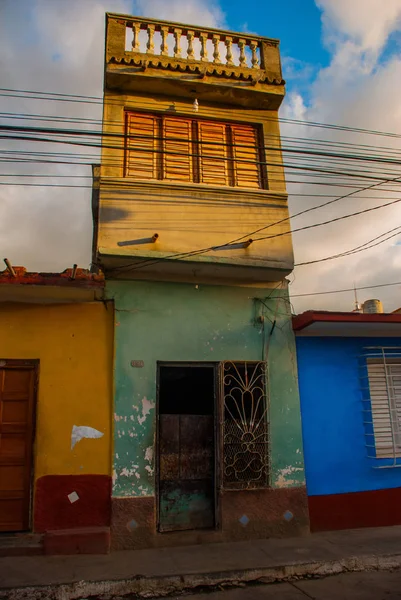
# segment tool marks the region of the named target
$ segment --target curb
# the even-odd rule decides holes
[[[281,566],[275,566],[243,570],[235,570],[220,572],[148,577],[138,575],[130,579],[120,580],[94,581],[87,582],[83,581],[66,584],[59,584],[48,586],[36,586],[7,589],[0,589],[0,599],[9,600],[74,600],[96,598],[103,598],[109,600],[116,596],[133,595],[139,598],[157,598],[194,591],[198,588],[213,588],[221,586],[229,586],[233,587],[251,583],[257,583],[268,584],[310,578],[321,578],[348,572],[356,572],[401,569],[401,554],[390,555],[371,555],[345,558],[340,560],[328,561],[297,562]]]

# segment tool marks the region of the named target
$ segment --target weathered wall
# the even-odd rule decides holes
[[[0,359],[39,359],[39,373],[37,399],[33,473],[34,479],[34,528],[41,531],[50,529],[107,524],[110,512],[110,470],[113,334],[113,308],[111,304],[106,308],[103,303],[47,305],[0,304],[1,326]],[[90,427],[98,431],[97,438],[81,438],[72,449],[72,434],[74,425]],[[79,500],[72,504],[66,496],[74,491],[78,492]],[[78,429],[77,434],[86,432]]]
[[[359,357],[366,346],[395,346],[397,340],[392,339],[298,337],[297,349],[307,490],[309,497],[311,528],[316,529],[334,529],[351,527],[388,525],[401,522],[400,508],[401,490],[390,490],[401,486],[401,473],[399,468],[373,468],[379,465],[367,454],[361,387]],[[388,464],[392,461],[380,460],[381,466]]]
[[[115,498],[154,497],[155,491],[154,459],[156,384],[156,361],[187,361],[262,360],[267,352],[269,365],[271,464],[271,488],[296,488],[304,485],[303,456],[294,341],[289,313],[286,289],[263,289],[120,281],[107,281],[105,294],[115,302],[115,418],[113,493]],[[264,327],[255,321],[260,314],[266,314]],[[145,362],[143,368],[131,367],[132,360]],[[152,523],[148,526],[155,528],[154,517],[147,514]],[[131,513],[135,522],[140,521],[138,510],[135,516]],[[244,491],[241,499],[251,498]],[[276,318],[276,324],[270,337],[272,324]]]
[[[107,134],[107,144],[102,150],[99,235],[98,246],[101,254],[144,257],[150,256],[157,257],[223,244],[243,236],[269,224],[269,236],[289,231],[287,198],[281,152],[279,127],[277,111],[248,110],[238,107],[200,104],[198,114],[193,112],[192,101],[160,96],[142,96],[138,94],[119,94],[106,92],[104,108],[104,130]],[[190,184],[162,181],[138,182],[124,176],[124,138],[125,110],[144,110],[184,116],[256,123],[262,125],[268,175],[268,190],[241,189],[232,187],[215,187],[203,184]],[[283,270],[284,276],[293,268],[293,259],[291,235],[276,237],[255,243],[245,249],[241,247],[221,250],[190,258],[199,264],[212,263],[243,264]],[[157,243],[117,245],[122,242],[150,238],[156,232],[160,235]]]

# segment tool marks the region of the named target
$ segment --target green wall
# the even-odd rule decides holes
[[[201,361],[216,362],[226,360],[241,361],[268,358],[270,403],[271,481],[273,487],[295,487],[304,484],[304,471],[294,335],[292,331],[290,309],[286,289],[263,289],[174,283],[108,280],[106,284],[107,298],[115,301],[115,395],[114,416],[113,495],[121,497],[154,495],[154,456],[156,385],[156,361]],[[143,361],[143,367],[132,366],[130,361]],[[264,314],[264,324],[257,319]]]

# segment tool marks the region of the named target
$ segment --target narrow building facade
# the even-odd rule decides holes
[[[104,278],[79,269],[70,269],[62,273],[30,273],[20,266],[0,273],[0,525],[2,552],[64,554],[87,553],[108,553],[110,546],[111,482],[111,427],[113,340],[113,306],[102,303]]]
[[[106,274],[106,297],[115,304],[114,425],[112,521],[112,548],[119,549],[294,534],[308,530],[308,520],[294,339],[286,277],[294,266],[277,112],[285,93],[277,41],[255,36],[123,15],[107,14],[106,25],[102,166],[94,171],[94,261]]]

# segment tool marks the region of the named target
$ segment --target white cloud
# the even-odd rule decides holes
[[[401,26],[401,0],[316,0],[316,4],[323,10],[323,22],[326,42],[337,47],[343,43],[353,44],[362,51],[379,52],[383,47],[391,33]]]
[[[224,15],[212,0],[60,0],[0,0],[2,17],[0,21],[0,74],[2,87],[60,92],[101,97],[102,91],[104,44],[104,13],[108,11],[148,15],[173,20],[225,27]],[[331,53],[330,65],[318,73],[306,99],[298,92],[287,96],[282,115],[291,117],[401,133],[401,58],[395,51],[383,59],[382,54],[390,37],[400,30],[401,0],[315,0],[322,10],[324,40]],[[17,187],[0,185],[0,245],[3,256],[8,256],[14,264],[22,264],[33,270],[59,270],[76,262],[82,266],[89,265],[92,227],[90,206],[91,196],[90,166],[51,165],[0,163],[0,173],[41,173],[47,175],[70,175],[71,179],[42,178],[38,183],[84,185],[89,188]],[[296,269],[293,294],[311,291],[348,287],[400,280],[401,248],[390,242],[351,257]],[[340,252],[364,242],[401,222],[401,204],[360,217],[293,235],[297,262]],[[1,97],[0,112],[33,113],[95,119],[97,124],[79,125],[91,129],[100,128],[101,104],[49,102]],[[372,154],[377,146],[385,146],[399,151],[399,140],[342,133],[296,125],[286,125],[282,134],[310,139],[325,139],[371,145]],[[318,222],[382,202],[372,196],[399,197],[395,194],[384,194],[379,188],[366,200],[350,199],[293,220],[293,227]],[[98,150],[46,144],[7,143],[1,140],[0,150],[33,149],[37,151],[78,152],[87,157],[88,163],[98,160]],[[293,301],[298,311],[311,307],[350,309],[353,301],[352,294],[337,296],[319,296]],[[389,310],[401,304],[398,287],[361,292],[361,299],[379,295]],[[300,193],[341,194],[344,190],[334,187],[290,185],[290,191]],[[292,197],[291,202],[292,213],[323,202],[324,198]],[[295,60],[286,63],[297,77],[297,86],[304,66]],[[11,123],[34,124],[29,121],[5,121]],[[305,65],[305,79],[310,75],[309,66]],[[389,171],[391,166],[382,165],[381,172]]]
[[[207,0],[58,0],[0,0],[1,8],[0,31],[0,87],[101,97],[103,88],[104,34],[105,12],[136,14],[215,26],[224,26],[224,17],[217,4]],[[88,266],[91,259],[92,219],[91,214],[91,166],[6,163],[0,161],[0,242],[1,254],[10,258],[14,265],[24,265],[30,270],[60,270],[77,263],[81,266]],[[89,118],[95,122],[85,124],[81,121],[63,124],[1,119],[4,124],[74,128],[99,129],[102,112],[101,104],[73,103],[0,97],[0,112],[65,116],[75,119]],[[99,162],[99,150],[59,144],[0,141],[0,157],[4,150],[20,150],[67,153],[78,161],[78,153],[88,163]],[[40,187],[1,185],[12,182],[37,184],[87,186],[83,188]],[[44,178],[5,178],[4,174],[44,174]]]
[[[307,107],[299,93],[289,94],[281,116],[401,134],[401,110],[399,100],[401,93],[401,56],[395,52],[383,59],[383,52],[390,36],[401,29],[401,0],[351,0],[315,0],[322,10],[324,39],[331,52],[330,65],[319,72],[310,90]],[[291,288],[293,294],[351,287],[355,284],[361,286],[401,280],[401,247],[394,245],[394,239],[374,248],[349,257],[298,268],[295,272],[295,281]],[[325,227],[307,230],[293,235],[296,262],[301,262],[335,254],[353,248],[401,223],[401,203],[365,215],[337,222]],[[399,150],[399,139],[294,125],[286,125],[281,129],[285,135],[303,137],[311,141],[320,139],[351,144],[365,144],[368,155],[382,153],[387,156]],[[399,193],[384,193],[385,186],[341,201],[331,206],[292,220],[293,228],[330,219],[338,216],[378,205],[401,196],[401,184],[395,184],[390,187]],[[293,300],[297,312],[312,308],[347,310],[353,308],[353,293],[339,295],[307,297]],[[343,160],[336,164],[333,159],[328,163],[320,162],[320,167],[329,165],[340,170],[365,170],[367,175],[377,171],[377,176],[401,176],[401,168],[396,165],[361,163]],[[362,291],[361,300],[378,296],[384,301],[385,309],[391,310],[401,305],[401,286]],[[352,189],[315,185],[288,185],[291,193],[341,195]],[[294,197],[290,204],[292,213],[322,203],[330,198]],[[357,151],[355,147],[345,145],[341,152],[351,154]],[[358,185],[370,185],[372,180],[359,180]],[[318,166],[310,157],[307,164]],[[305,179],[312,181],[312,174],[306,174]],[[289,154],[285,160],[295,162]],[[288,179],[294,179],[294,175],[288,174]],[[379,150],[380,145],[388,150]]]

